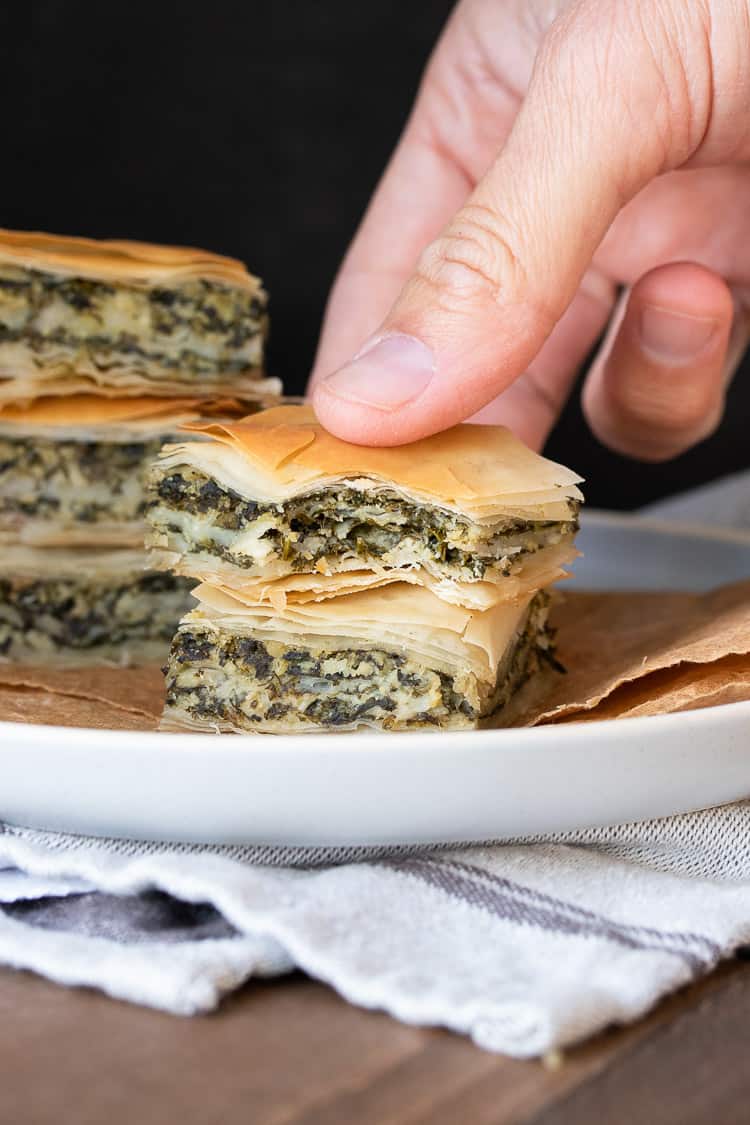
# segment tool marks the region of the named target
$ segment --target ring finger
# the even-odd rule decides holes
[[[737,363],[747,342],[747,320],[738,316],[733,334],[735,304],[728,284],[714,272],[696,264],[681,262],[657,267],[640,279],[623,299],[619,317],[615,315],[610,331],[584,385],[583,406],[590,425],[601,441],[617,451],[644,460],[658,461],[671,458],[711,434],[720,421],[730,365]]]

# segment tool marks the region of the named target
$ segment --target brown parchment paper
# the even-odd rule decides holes
[[[691,709],[750,698],[750,580],[701,595],[681,593],[567,593],[553,609],[553,625],[557,628],[558,658],[569,671],[564,675],[551,671],[533,679],[520,693],[502,725],[533,725],[541,723],[621,718]],[[162,672],[156,665],[133,668],[103,667],[71,668],[26,667],[0,663],[0,720],[99,728],[145,730],[157,728],[164,695]]]
[[[602,592],[567,594],[552,610],[552,623],[557,630],[558,658],[567,670],[566,675],[546,675],[541,691],[532,683],[519,695],[512,721],[518,726],[559,720],[570,714],[591,710],[623,685],[642,680],[663,669],[676,669],[683,665],[695,665],[692,696],[684,684],[682,700],[686,705],[700,696],[708,666],[729,655],[750,654],[750,581],[718,588],[706,594],[651,592]],[[663,706],[649,714],[681,708],[668,705],[665,695]]]
[[[105,728],[110,725],[115,729],[155,729],[161,714],[164,698],[164,681],[159,665],[125,668],[107,666],[62,668],[0,664],[0,719]]]
[[[623,685],[591,710],[569,714],[558,722],[575,722],[644,716],[691,710],[750,699],[750,656],[730,656],[705,664],[681,664],[676,667],[661,670]]]
[[[77,697],[21,686],[10,686],[0,685],[0,719],[24,723],[98,729],[139,731],[156,729],[158,719],[114,706],[100,700]]]

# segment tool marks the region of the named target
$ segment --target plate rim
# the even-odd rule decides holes
[[[698,522],[667,519],[650,516],[643,516],[638,513],[618,512],[602,509],[593,508],[581,510],[581,522],[589,525],[605,527],[626,527],[637,524],[640,529],[650,533],[693,537],[736,544],[740,546],[750,547],[750,529],[732,528]]]
[[[524,750],[530,753],[539,752],[539,744],[552,737],[561,742],[597,741],[597,737],[605,727],[609,737],[644,736],[656,726],[710,724],[721,717],[740,722],[745,718],[750,725],[750,699],[686,711],[649,716],[626,717],[627,731],[610,719],[591,720],[585,724],[545,724],[539,726],[441,732],[400,731],[383,740],[381,732],[356,735],[356,742],[364,749],[378,739],[378,754],[404,753],[402,740],[408,740],[409,748],[434,757],[443,749],[446,755],[455,752],[457,741],[471,740],[472,747],[499,750],[502,743],[525,743]],[[170,744],[173,751],[215,753],[218,747],[229,754],[258,756],[266,751],[276,755],[324,749],[328,752],[351,755],[352,732],[332,736],[330,732],[276,735],[250,733],[245,737],[228,738],[222,733],[112,730],[106,729],[57,726],[2,721],[0,725],[0,735],[11,733],[16,743],[42,741],[48,745],[53,738],[63,744],[76,741],[76,748],[86,750],[99,743],[103,737],[121,746],[127,741],[131,743],[130,749],[147,750]],[[40,729],[50,737],[39,738]],[[137,748],[131,744],[135,737]]]

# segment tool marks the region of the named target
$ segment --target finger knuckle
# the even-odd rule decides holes
[[[525,272],[520,254],[508,234],[504,224],[492,209],[476,204],[469,204],[457,217],[442,236],[430,245],[420,259],[417,272],[419,276],[438,291],[443,302],[452,305],[475,304],[479,302],[495,302],[523,289],[525,278]]]
[[[716,405],[714,388],[697,381],[680,385],[671,391],[655,390],[653,386],[633,387],[626,392],[621,390],[618,406],[623,416],[632,422],[675,437],[698,430],[714,412]]]
[[[620,436],[617,445],[643,460],[658,462],[674,457],[711,435],[719,424],[723,411],[723,402],[717,399],[715,388],[697,382],[685,384],[668,392],[657,390],[652,385],[640,387],[622,386],[609,396],[608,421],[605,427]]]
[[[620,444],[620,448],[624,449],[628,454],[646,462],[657,463],[668,461],[686,452],[694,446],[708,438],[715,432],[721,421],[722,412],[719,408],[710,416],[704,419],[699,427],[672,433],[661,431],[649,434],[645,433],[637,434],[629,431],[626,441]]]

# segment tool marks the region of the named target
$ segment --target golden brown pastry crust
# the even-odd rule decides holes
[[[252,403],[231,397],[173,397],[139,396],[120,398],[106,398],[100,395],[73,394],[57,396],[44,396],[25,405],[14,403],[0,403],[0,434],[11,436],[42,435],[62,440],[74,435],[77,440],[129,440],[131,436],[152,433],[173,434],[182,426],[206,418],[229,419],[246,415]]]
[[[262,288],[260,279],[250,274],[240,261],[200,249],[153,244],[124,240],[96,240],[83,237],[63,236],[40,232],[28,232],[0,229],[0,262],[24,268],[97,280],[125,283],[131,285],[169,284],[192,279],[204,279],[257,292]]]
[[[407,495],[418,503],[421,499],[457,510],[477,519],[488,518],[501,511],[549,505],[559,510],[560,501],[583,498],[575,485],[582,479],[570,470],[544,458],[527,448],[504,427],[463,424],[408,445],[374,448],[355,445],[340,440],[320,426],[310,406],[280,406],[235,423],[192,424],[185,428],[208,435],[235,454],[231,486],[236,488],[242,472],[237,456],[245,462],[248,497],[277,500],[345,479],[370,478]],[[177,460],[184,447],[176,447],[173,460]],[[213,455],[217,467],[221,466],[222,455]],[[561,514],[540,518],[564,518]],[[232,457],[223,457],[228,467]]]
[[[102,345],[86,326],[70,340],[57,338],[54,331],[34,325],[36,343],[32,344],[19,326],[2,343],[0,361],[0,402],[27,403],[39,397],[86,393],[118,398],[133,395],[183,396],[197,386],[218,394],[238,394],[253,402],[280,393],[281,383],[263,374],[263,340],[267,331],[266,298],[260,279],[250,274],[241,262],[203,250],[117,240],[102,241],[42,233],[0,230],[0,270],[30,271],[60,279],[106,284],[111,291],[105,301],[114,329],[102,323]],[[247,306],[249,319],[257,330],[232,352],[234,367],[211,346],[206,355],[186,349],[187,361],[172,337],[162,339],[155,351],[140,347],[142,309],[130,324],[133,313],[124,297],[150,304],[150,294],[138,290],[172,289],[204,282],[218,292],[226,290],[222,300]],[[136,346],[126,340],[121,351],[117,340],[129,335],[137,336]],[[191,356],[200,361],[199,372],[190,368]]]

